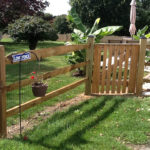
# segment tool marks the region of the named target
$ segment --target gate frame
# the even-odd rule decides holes
[[[143,81],[144,76],[144,72],[145,60],[146,51],[146,47],[149,47],[149,45],[147,45],[147,39],[145,37],[141,37],[139,43],[139,49],[138,53],[139,53],[136,59],[137,59],[136,64],[137,62],[137,70],[134,70],[134,72],[136,75],[134,82],[135,87],[132,87],[132,89],[126,93],[123,94],[125,94],[132,93],[138,96],[142,94],[142,87],[144,80]],[[106,94],[102,93],[99,94],[99,90],[98,89],[100,88],[96,88],[99,86],[99,79],[97,79],[94,84],[94,90],[93,88],[91,93],[93,94],[91,95],[120,95],[118,94],[122,95],[122,93],[113,93],[111,94],[106,92]],[[98,57],[99,53],[97,51],[97,54],[94,54],[94,59],[98,60],[97,61],[101,59],[98,59]],[[99,65],[99,61],[98,64],[93,64],[97,66],[98,69]],[[134,58],[131,58],[135,61],[134,55],[132,57]],[[92,76],[95,78],[96,78],[96,75]],[[105,43],[101,43],[104,45],[105,47]],[[94,93],[92,93],[92,92],[96,92]],[[124,44],[126,45],[125,42]],[[97,75],[99,74],[98,72]],[[134,83],[129,83],[132,84]],[[117,46],[117,43],[116,44]],[[94,71],[94,68],[93,69]],[[95,69],[96,71],[96,68]]]
[[[138,96],[142,94],[142,88],[144,75],[144,71],[145,59],[146,51],[147,39],[145,37],[141,37],[140,40],[140,50],[139,55],[138,68],[137,72],[136,87],[136,95]]]

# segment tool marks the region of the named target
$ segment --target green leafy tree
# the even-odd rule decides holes
[[[136,23],[137,29],[141,29],[146,25],[150,25],[150,0],[137,0],[137,10],[136,8],[137,12]],[[146,31],[149,31],[150,33],[150,28]]]
[[[32,16],[24,16],[24,17],[15,21],[15,23],[11,24],[8,25],[8,34],[14,39],[18,41],[19,41],[23,40],[28,42],[30,50],[34,50],[35,49],[38,42],[38,41],[47,40],[53,40],[55,41],[58,37],[56,33],[49,23],[41,18]]]
[[[92,27],[93,23],[94,22],[96,18],[100,17],[103,22],[98,26],[103,27],[109,25],[123,25],[123,30],[119,32],[119,35],[129,35],[130,15],[130,6],[131,0],[70,0],[70,5],[75,8],[79,16],[84,24],[89,27]],[[137,19],[136,24],[137,28],[141,28],[147,24],[148,25],[150,25],[150,0],[136,0],[137,4]]]
[[[56,17],[53,25],[56,31],[61,34],[72,33],[73,29],[70,22],[67,20],[66,15],[61,15]]]
[[[50,22],[55,18],[52,14],[48,13],[44,13],[41,15],[42,19],[44,19],[46,21]]]
[[[0,28],[1,30],[5,28],[8,24],[14,22],[14,21],[22,16],[27,15],[33,15],[38,14],[38,13],[43,11],[48,5],[49,7],[49,3],[45,0],[0,0]]]

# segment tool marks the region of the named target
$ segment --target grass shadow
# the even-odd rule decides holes
[[[48,138],[50,142],[53,138],[57,136],[59,138],[60,135],[61,137],[61,134],[67,132],[66,129],[66,124],[63,124],[63,126],[56,128],[57,129],[53,131],[42,136],[37,140],[28,140],[27,142],[33,145],[33,144],[38,145],[45,146],[43,147],[59,150],[57,149],[66,150],[71,150],[68,146],[68,145],[72,145],[77,146],[81,144],[85,144],[91,142],[84,139],[83,136],[84,135],[86,131],[88,131],[95,126],[103,121],[113,113],[119,106],[119,105],[125,101],[125,98],[121,100],[119,99],[113,99],[113,97],[110,97],[106,96],[100,101],[96,102],[96,105],[95,105],[90,102],[95,100],[90,100],[86,102],[80,104],[80,105],[72,107],[68,111],[53,115],[45,124],[44,122],[44,127],[42,124],[42,128],[46,128],[47,126],[47,124],[53,123],[58,120],[62,120],[69,117],[70,115],[74,115],[74,111],[78,109],[78,110],[82,108],[83,107],[88,107],[88,105],[93,105],[89,107],[91,108],[86,110],[81,114],[76,116],[68,122],[67,123],[69,126],[69,128],[75,129],[71,134],[59,142],[58,141],[57,145],[53,144],[54,143],[45,142]],[[85,120],[85,123],[83,127],[76,128],[78,120]],[[108,100],[112,100],[114,101],[112,105],[106,109],[104,109],[105,106]],[[101,110],[103,109],[105,110],[101,113],[98,112]],[[89,122],[88,118],[92,118],[91,119]],[[93,118],[92,116],[96,116],[94,115],[98,116]],[[36,131],[36,129],[32,131]]]

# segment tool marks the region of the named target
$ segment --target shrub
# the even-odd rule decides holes
[[[17,20],[12,24],[9,24],[8,27],[8,33],[11,37],[19,42],[22,40],[26,41],[30,44],[29,45],[30,50],[34,50],[35,49],[38,42],[38,41],[49,40],[53,40],[53,41],[57,40],[58,37],[56,33],[49,23],[45,21],[41,18],[33,16],[25,16]]]

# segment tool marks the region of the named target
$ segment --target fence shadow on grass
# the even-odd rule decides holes
[[[34,133],[35,132],[41,128],[43,129],[47,128],[48,124],[53,124],[57,121],[59,120],[60,122],[68,118],[72,115],[74,115],[75,110],[83,109],[87,108],[84,112],[74,117],[67,122],[66,122],[61,126],[60,124],[60,127],[56,127],[52,132],[48,133],[48,132],[41,136],[39,134],[39,139],[35,140],[31,140],[29,137],[28,144],[29,144],[42,146],[46,148],[57,150],[59,149],[64,150],[72,150],[67,146],[70,145],[78,146],[81,144],[86,144],[91,142],[89,141],[84,139],[83,136],[85,133],[103,121],[108,117],[117,109],[118,109],[119,105],[125,101],[125,98],[120,98],[114,97],[106,96],[101,98],[101,100],[97,99],[92,99],[75,106],[64,112],[58,113],[55,114],[42,125],[41,124],[40,128],[36,129],[37,127],[32,131],[29,131],[28,134]],[[103,108],[107,105],[105,103],[109,101],[113,101],[113,103],[107,108]],[[66,126],[68,125],[70,129],[71,127],[72,132],[71,134],[66,131]],[[70,135],[65,138],[65,136],[60,142],[60,139],[63,134],[70,134]],[[56,136],[58,138],[58,142],[54,143],[52,143],[54,137],[56,140]],[[81,126],[83,127],[78,127],[81,125],[79,125],[84,119],[85,121],[84,125]],[[96,114],[96,117],[92,117],[95,116]],[[102,111],[102,112],[99,111],[103,110]],[[20,139],[15,139],[18,140]]]

